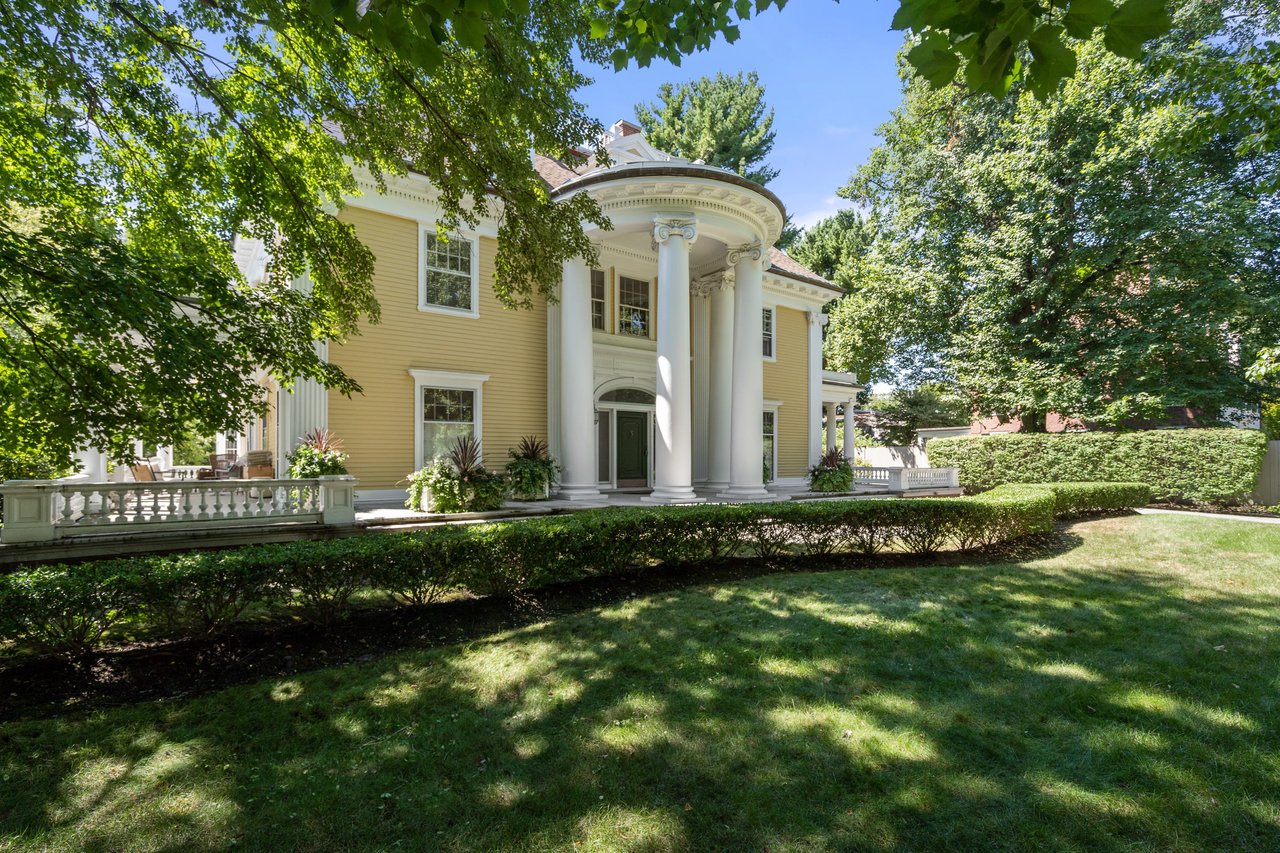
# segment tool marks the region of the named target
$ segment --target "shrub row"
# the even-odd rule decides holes
[[[897,500],[853,500],[696,507],[599,509],[561,516],[336,539],[40,567],[0,576],[0,638],[54,652],[91,649],[112,626],[125,620],[179,636],[222,631],[252,608],[283,608],[322,625],[343,617],[362,588],[381,592],[403,603],[425,604],[457,588],[478,595],[507,594],[548,584],[617,573],[649,565],[691,563],[742,555],[771,558],[786,554],[877,553],[890,548],[915,554],[992,545],[1050,529],[1055,515],[1139,505],[1148,501],[1147,487],[1133,484],[1009,486],[968,498]]]
[[[959,468],[960,485],[975,491],[1011,483],[1139,481],[1150,484],[1155,500],[1205,504],[1233,504],[1247,499],[1255,488],[1266,449],[1265,435],[1253,430],[1225,429],[1191,429],[1130,432],[1095,432],[1047,434],[1022,434],[934,439],[927,444],[930,465]]]

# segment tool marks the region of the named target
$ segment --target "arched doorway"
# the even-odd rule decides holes
[[[653,471],[653,417],[655,397],[652,392],[635,388],[619,388],[602,393],[597,401],[598,421],[598,461],[600,482],[616,489],[644,489],[651,487]]]

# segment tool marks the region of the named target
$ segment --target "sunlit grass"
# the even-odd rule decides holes
[[[360,665],[267,680],[204,697],[0,726],[0,848],[64,850],[285,849],[548,850],[1280,850],[1280,528],[1166,515],[1078,523],[1068,533],[1078,540],[1056,555],[1026,562],[781,575],[651,596],[435,651],[398,654]]]

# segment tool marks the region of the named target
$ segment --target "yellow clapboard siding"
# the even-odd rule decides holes
[[[341,215],[352,224],[376,258],[374,282],[383,317],[378,325],[363,324],[361,334],[330,348],[329,358],[361,383],[365,393],[348,398],[334,392],[329,393],[329,426],[342,440],[350,456],[349,471],[358,478],[362,489],[396,489],[415,464],[415,398],[410,368],[489,374],[482,393],[482,430],[486,466],[500,469],[507,461],[507,451],[524,434],[546,437],[547,397],[546,304],[539,299],[531,310],[507,310],[497,301],[492,288],[496,240],[479,239],[479,318],[457,317],[418,310],[418,223],[350,206]]]
[[[778,306],[775,321],[777,327],[775,335],[776,361],[764,364],[764,398],[782,403],[778,411],[777,436],[778,477],[800,477],[806,475],[808,466],[808,330],[805,312]]]

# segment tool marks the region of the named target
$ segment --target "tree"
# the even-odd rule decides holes
[[[792,257],[823,277],[848,289],[860,276],[859,267],[874,238],[874,230],[861,214],[855,209],[844,209],[805,230],[789,250]]]
[[[675,155],[728,169],[764,186],[778,176],[778,172],[763,162],[773,147],[776,135],[773,129],[774,111],[765,104],[765,92],[755,71],[731,76],[722,73],[677,85],[665,83],[659,87],[656,102],[636,104],[635,113],[648,141],[658,148]]]
[[[563,258],[592,252],[580,222],[607,222],[586,197],[553,204],[529,162],[528,147],[573,160],[572,147],[601,133],[573,94],[586,81],[574,68],[576,51],[588,61],[603,61],[607,44],[589,38],[589,17],[573,0],[542,0],[471,20],[462,8],[444,29],[425,10],[404,30],[376,28],[384,3],[363,16],[332,15],[329,4],[189,0],[163,5],[137,0],[11,3],[2,10],[0,79],[0,183],[7,206],[0,213],[0,453],[37,452],[65,461],[76,446],[95,445],[127,457],[135,439],[171,444],[193,422],[203,431],[232,430],[264,405],[253,371],[263,367],[286,382],[304,376],[351,394],[359,385],[317,356],[314,341],[341,340],[378,313],[371,283],[373,257],[335,211],[356,188],[352,165],[377,181],[412,170],[428,177],[437,189],[442,231],[473,222],[486,207],[500,215],[497,293],[513,305],[553,291]],[[267,242],[272,257],[267,281],[250,287],[233,264],[230,240],[237,231]]]
[[[888,444],[899,446],[909,445],[915,441],[917,430],[922,428],[966,425],[970,422],[972,412],[968,401],[945,386],[927,383],[913,389],[897,389],[887,396],[873,397],[868,407],[878,414],[877,426]]]
[[[409,170],[426,175],[437,188],[443,233],[490,207],[502,216],[497,272],[498,296],[517,306],[552,288],[563,258],[592,252],[579,223],[606,223],[586,195],[553,205],[527,159],[528,148],[572,161],[575,146],[600,134],[573,95],[585,79],[574,64],[672,59],[737,35],[737,22],[781,2],[693,4],[687,0],[586,4],[572,0],[335,0],[329,3],[203,0],[19,0],[0,9],[0,181],[6,206],[0,216],[0,394],[0,452],[39,452],[66,462],[74,446],[92,444],[126,456],[135,439],[172,443],[190,421],[203,430],[234,429],[263,403],[248,365],[268,369],[286,383],[303,376],[352,394],[359,385],[316,356],[315,341],[341,340],[378,313],[370,282],[373,257],[334,211],[355,188],[352,166],[380,181]],[[238,230],[268,243],[272,257],[268,282],[250,288],[233,265],[229,241]],[[947,38],[960,44],[966,32],[992,35],[1031,0],[1014,0],[969,26],[950,19]],[[899,26],[938,28],[909,2]]]
[[[827,340],[829,359],[839,367],[874,368],[872,378],[949,375],[972,398],[979,412],[1022,417],[1025,429],[1043,429],[1048,410],[1107,424],[1164,415],[1166,406],[1192,406],[1212,416],[1225,406],[1256,398],[1259,390],[1246,379],[1240,354],[1254,352],[1280,318],[1279,255],[1280,211],[1266,186],[1279,165],[1275,151],[1240,146],[1241,133],[1223,123],[1214,87],[1231,88],[1244,44],[1263,38],[1275,21],[1265,4],[1230,11],[1190,2],[1180,11],[1179,26],[1143,63],[1116,57],[1100,37],[1076,46],[1077,75],[1043,100],[1019,83],[1007,99],[968,95],[957,85],[938,90],[905,69],[905,102],[882,131],[884,141],[842,193],[869,205],[879,234],[853,296],[835,308]],[[1241,31],[1234,22],[1237,12],[1250,17],[1251,26]]]

